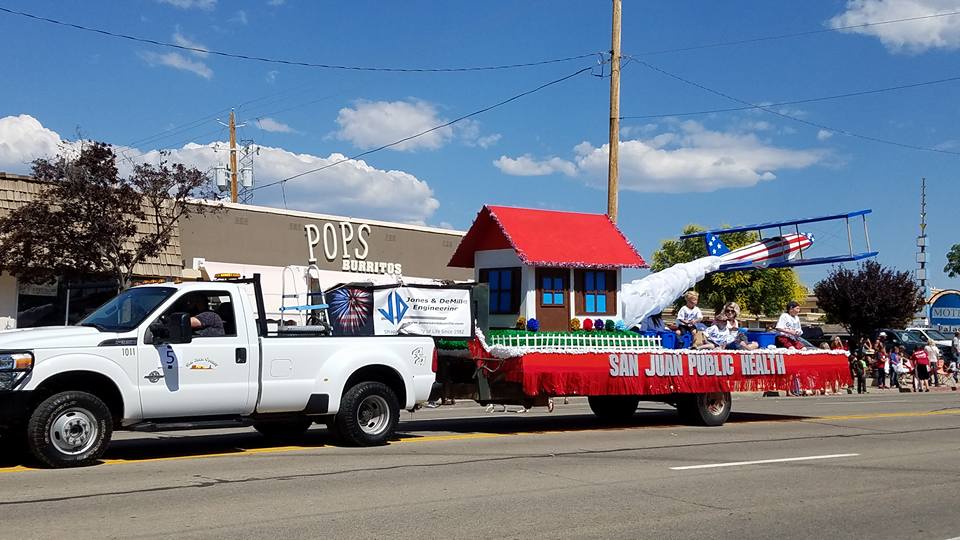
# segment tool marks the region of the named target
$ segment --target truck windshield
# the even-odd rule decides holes
[[[174,293],[176,289],[171,287],[140,287],[127,290],[106,303],[78,323],[81,326],[90,326],[105,332],[125,332],[135,328],[162,303]]]
[[[947,341],[951,340],[951,337],[944,334],[937,330],[927,329],[926,333],[929,338],[938,341],[947,340]]]

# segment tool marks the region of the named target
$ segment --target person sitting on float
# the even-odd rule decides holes
[[[795,301],[791,301],[787,303],[786,310],[780,317],[775,328],[778,333],[776,340],[776,344],[782,348],[797,349],[804,349],[803,345],[799,340],[802,334],[802,327],[798,316],[800,309],[799,303]]]
[[[746,334],[741,328],[739,318],[741,311],[739,305],[735,302],[727,302],[724,306],[723,310],[726,320],[729,333],[733,336],[733,341],[725,347],[728,349],[751,350],[759,349],[759,344],[748,339]]]
[[[678,310],[676,323],[677,327],[676,335],[681,338],[684,334],[694,334],[697,330],[703,318],[702,312],[698,306],[699,295],[696,291],[690,290],[684,294],[685,305]]]

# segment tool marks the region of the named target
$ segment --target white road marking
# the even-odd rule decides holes
[[[846,454],[837,454],[799,457],[749,461],[733,462],[709,464],[674,467],[670,467],[670,470],[687,470],[728,467],[750,465],[800,461],[829,459],[860,456],[856,453],[850,453]]]
[[[846,401],[826,402],[812,403],[815,405],[828,405],[851,404],[862,404],[885,403],[903,403],[903,400],[886,400],[864,401]]]

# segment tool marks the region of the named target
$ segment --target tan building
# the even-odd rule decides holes
[[[472,270],[448,268],[447,263],[465,233],[461,231],[238,204],[223,203],[221,207],[181,222],[172,242],[161,255],[136,267],[135,274],[140,278],[179,278],[194,279],[222,272],[260,273],[263,279],[268,313],[278,313],[282,288],[288,293],[305,293],[306,275],[316,280],[325,288],[344,282],[419,283],[440,280],[464,280],[472,278]],[[20,283],[7,273],[0,276],[0,329],[18,327],[73,323],[115,293],[115,286],[109,283],[54,283],[39,285]],[[29,177],[0,172],[0,217],[35,199],[43,185]]]

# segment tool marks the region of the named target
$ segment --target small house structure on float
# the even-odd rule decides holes
[[[647,268],[647,264],[607,215],[518,208],[488,205],[483,207],[452,257],[449,267],[474,268],[475,280],[489,285],[490,327],[512,328],[519,317],[538,319],[542,331],[568,331],[571,319],[622,319],[620,299],[621,268]]]

